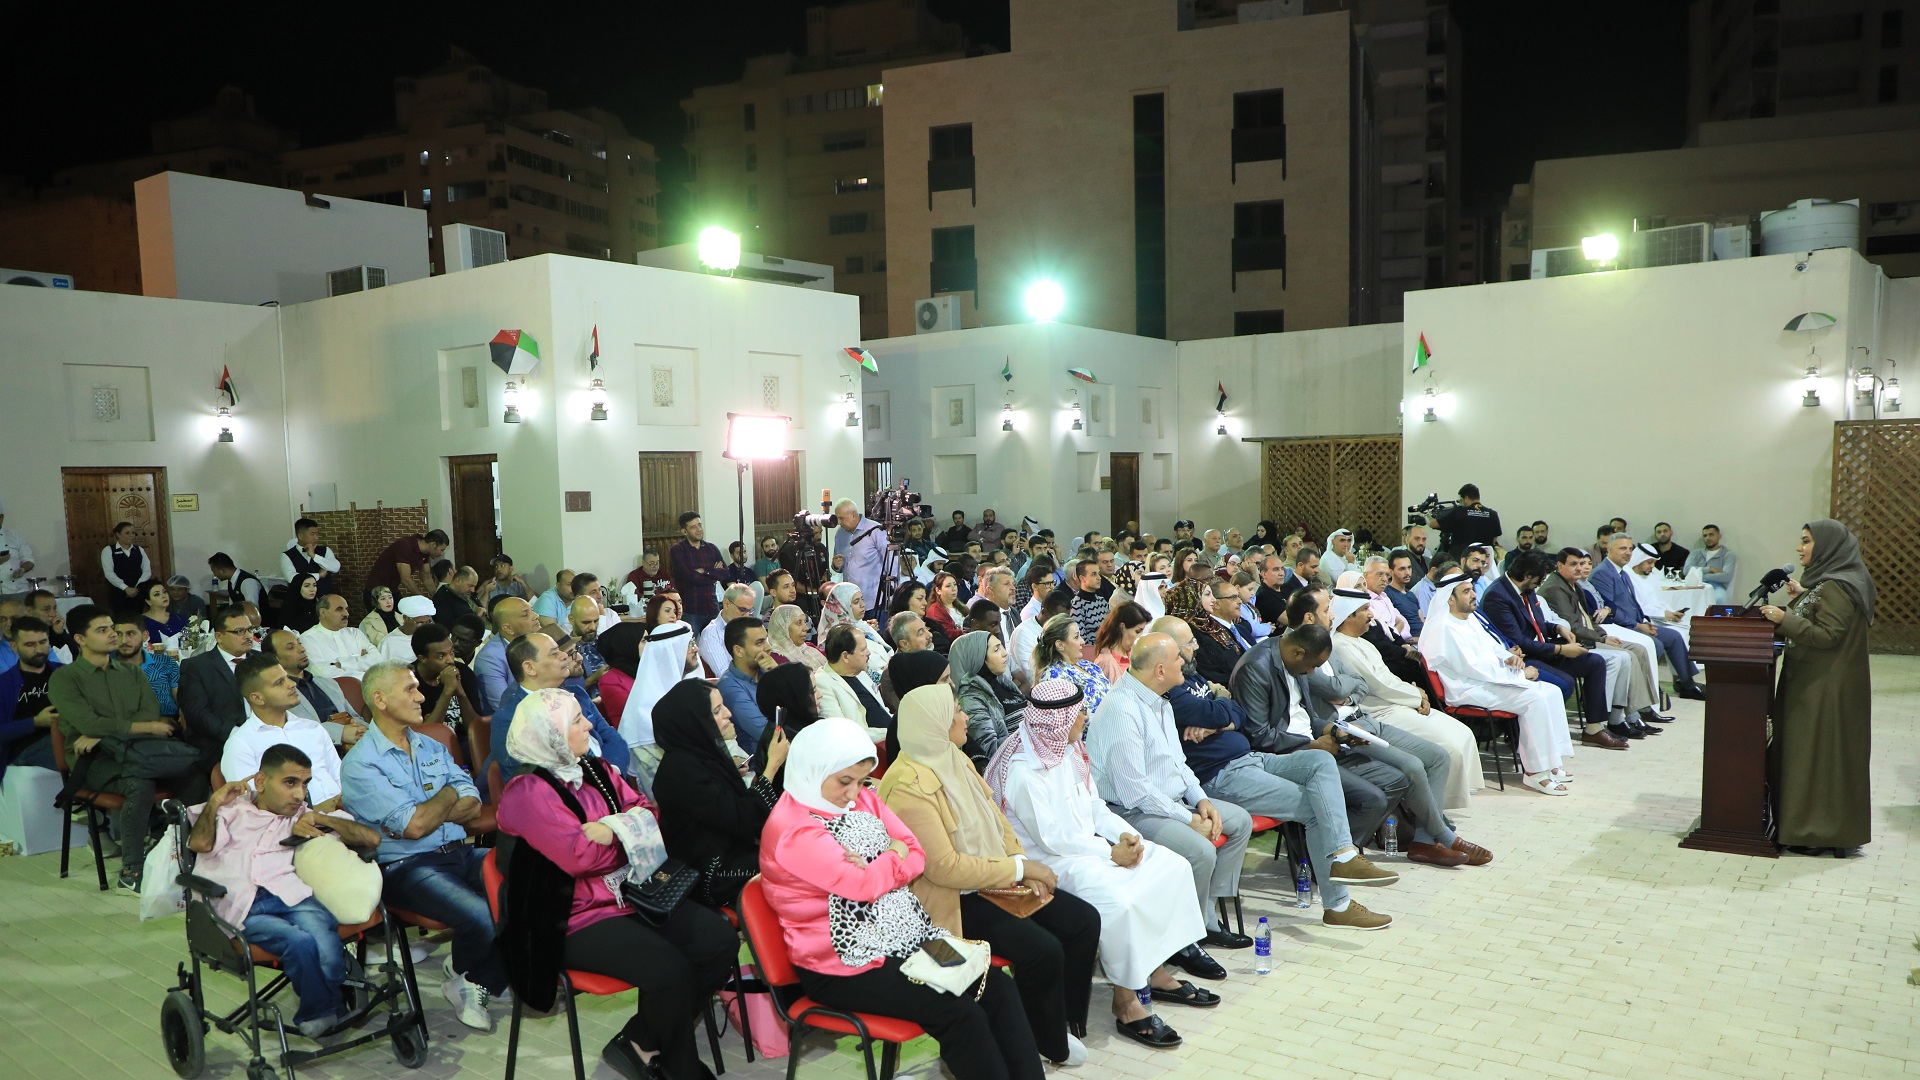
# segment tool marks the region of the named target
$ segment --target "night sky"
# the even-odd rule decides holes
[[[97,10],[89,37],[78,24],[17,25],[0,78],[9,106],[0,117],[0,174],[39,184],[64,166],[147,153],[147,123],[203,108],[223,84],[251,92],[262,116],[317,146],[392,126],[392,79],[436,67],[457,44],[508,79],[547,90],[555,107],[598,105],[612,110],[661,152],[662,218],[676,233],[695,224],[684,220],[681,97],[694,87],[737,79],[744,57],[804,47],[804,0],[737,0],[727,3],[630,2],[617,5],[546,3],[434,5],[401,3],[292,10],[287,5],[196,5],[186,17],[169,4]],[[1686,4],[1678,0],[1582,5],[1578,22],[1552,12],[1562,6],[1515,0],[1468,0],[1454,4],[1462,36],[1467,213],[1491,212],[1536,159],[1678,146],[1685,135]],[[1009,39],[1006,0],[929,0],[937,17],[960,23],[972,39],[1004,49]]]

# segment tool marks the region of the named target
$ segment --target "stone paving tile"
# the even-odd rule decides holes
[[[1920,883],[1920,658],[1875,657],[1875,840],[1864,860],[1754,859],[1680,850],[1676,844],[1698,814],[1701,706],[1677,701],[1678,723],[1625,753],[1584,752],[1572,760],[1575,794],[1548,800],[1517,787],[1485,793],[1457,817],[1462,833],[1496,851],[1491,867],[1451,870],[1402,865],[1397,887],[1360,891],[1364,903],[1397,918],[1388,932],[1336,934],[1294,908],[1290,882],[1264,842],[1249,854],[1242,892],[1248,918],[1271,916],[1277,965],[1270,976],[1253,975],[1251,953],[1225,953],[1224,1006],[1208,1013],[1166,1009],[1187,1040],[1179,1051],[1153,1052],[1118,1037],[1096,1001],[1084,1075],[1142,1080],[1239,1074],[1317,1078],[1596,1078],[1664,1076],[1682,1080],[1920,1076],[1920,990],[1904,980],[1920,962],[1915,894]],[[179,919],[139,923],[131,896],[96,891],[78,855],[75,878],[57,880],[57,855],[0,859],[0,1076],[45,1080],[171,1077],[158,1037],[158,1007],[184,954]],[[427,1064],[409,1073],[381,1042],[300,1070],[314,1079],[495,1077],[504,1074],[506,1011],[495,1034],[475,1033],[455,1023],[438,988],[440,947],[421,970],[431,1037]],[[518,1074],[534,1080],[572,1075],[564,1014],[524,1021]],[[853,1041],[814,1035],[800,1043],[803,1080],[857,1080],[864,1072]],[[596,1051],[631,1011],[631,998],[585,999],[578,1004],[590,1077],[613,1080]],[[745,1063],[737,1033],[722,1037],[729,1079],[772,1080],[784,1074],[785,1060]],[[238,1039],[209,1035],[207,1077],[244,1078]],[[901,1075],[942,1074],[931,1040],[904,1048]],[[235,1004],[235,980],[219,975],[206,981],[213,1004]]]

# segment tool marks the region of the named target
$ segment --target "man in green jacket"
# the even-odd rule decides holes
[[[68,764],[80,787],[121,796],[125,801],[119,815],[122,867],[118,880],[120,887],[138,892],[155,792],[154,780],[122,775],[121,763],[107,752],[94,752],[103,739],[146,735],[168,737],[177,734],[172,726],[160,718],[158,701],[143,671],[116,658],[117,638],[108,609],[93,605],[75,607],[67,619],[75,642],[75,661],[56,670],[48,685],[49,700],[58,710]]]

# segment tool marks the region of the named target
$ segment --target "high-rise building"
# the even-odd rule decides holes
[[[1907,0],[1694,0],[1690,14],[1689,131],[1695,134],[1704,122],[1763,118],[1920,102],[1920,3]]]
[[[1031,283],[1050,278],[1066,293],[1065,321],[1122,332],[1179,339],[1347,325],[1379,319],[1376,198],[1381,170],[1376,154],[1374,78],[1361,37],[1346,10],[1300,15],[1297,2],[1227,5],[1138,0],[1011,0],[1011,52],[890,69],[886,76],[888,328],[894,334],[914,333],[916,300],[951,293],[964,326],[1026,320],[1022,295]],[[1433,245],[1444,253],[1450,236],[1442,230]]]
[[[883,70],[969,55],[959,27],[933,19],[922,0],[866,0],[806,10],[807,45],[805,55],[778,54],[748,59],[739,82],[698,88],[680,104],[686,115],[692,220],[699,226],[719,225],[740,233],[747,250],[826,264],[835,268],[836,289],[859,296],[863,337],[886,336],[887,260],[882,150]]]
[[[265,185],[279,185],[279,155],[300,145],[296,136],[259,117],[252,97],[235,86],[221,87],[209,107],[148,125],[153,153],[137,157],[82,165],[57,172],[42,198],[56,198],[66,194],[100,195],[131,202],[135,181],[162,172],[172,171]]]
[[[281,185],[305,191],[419,207],[428,211],[432,261],[436,272],[447,270],[438,230],[448,223],[472,224],[505,232],[508,257],[554,252],[630,263],[635,253],[658,243],[656,156],[651,144],[630,136],[619,119],[602,109],[551,109],[545,91],[509,82],[457,48],[447,63],[422,75],[395,79],[395,129],[354,141],[287,152],[281,158]]]

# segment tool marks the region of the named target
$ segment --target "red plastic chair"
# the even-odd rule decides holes
[[[742,890],[739,908],[755,970],[773,994],[777,1009],[789,1024],[790,1047],[787,1077],[792,1080],[797,1072],[800,1050],[797,1041],[803,1027],[858,1037],[868,1080],[891,1080],[898,1063],[899,1045],[926,1034],[923,1028],[909,1021],[872,1014],[837,1010],[819,1003],[801,993],[798,975],[787,949],[779,918],[767,900],[761,878],[756,875]],[[880,1065],[876,1072],[872,1043],[877,1040],[883,1044]]]
[[[637,989],[634,985],[605,975],[562,967],[560,971],[561,997],[565,1004],[576,1080],[586,1080],[577,1015],[573,999],[576,992],[596,996],[610,996]],[[497,864],[497,850],[489,850],[483,862],[483,880],[488,906],[497,927],[501,921],[501,900],[505,878]],[[515,1072],[522,1007],[520,995],[514,995],[505,1078],[511,1080]],[[718,1041],[717,1028],[710,1009],[706,1015],[706,1024],[716,1073],[725,1074]]]
[[[1513,746],[1517,773],[1522,770],[1518,757],[1518,714],[1512,712],[1448,703],[1445,698],[1443,682],[1422,655],[1421,664],[1427,680],[1432,706],[1467,725],[1474,733],[1479,744],[1491,747],[1496,765],[1496,777],[1500,790],[1504,790],[1504,772],[1498,739],[1501,733],[1507,734]]]
[[[117,794],[80,787],[65,792],[66,802],[57,805],[63,816],[71,807],[78,806],[84,808],[90,844],[94,857],[100,891],[108,891],[109,886],[100,838],[108,826],[107,816],[124,808],[125,798]],[[64,735],[56,723],[49,730],[51,752],[65,788],[72,782],[66,756]],[[69,822],[62,820],[62,839],[59,877],[65,880],[69,875],[71,831]],[[157,785],[154,802],[156,806],[171,796],[166,787]]]
[[[356,677],[342,675],[335,679],[352,711],[362,718],[369,716],[365,703],[361,680]]]

